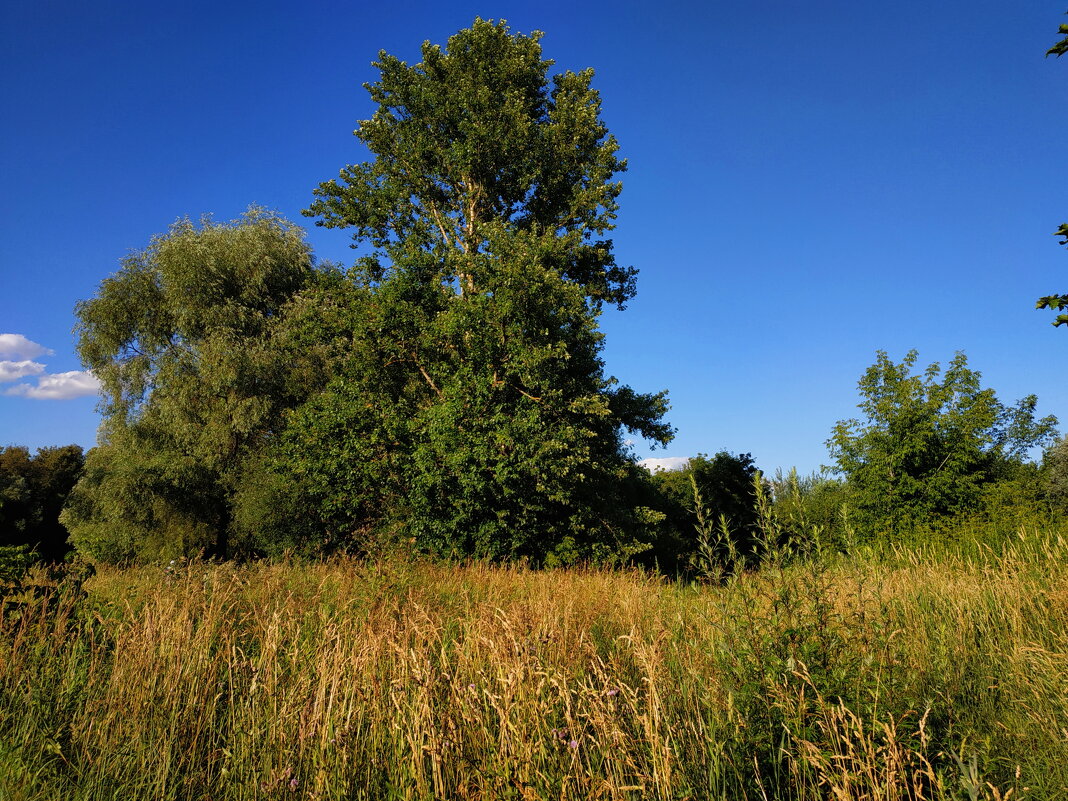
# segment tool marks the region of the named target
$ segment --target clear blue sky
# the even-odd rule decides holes
[[[507,19],[515,32],[544,31],[543,50],[563,68],[595,67],[606,120],[629,160],[616,239],[618,260],[640,268],[638,296],[626,312],[604,315],[608,370],[641,391],[669,389],[678,439],[657,457],[748,450],[765,470],[795,465],[806,472],[827,461],[825,441],[835,420],[855,414],[856,381],[881,348],[897,360],[915,346],[924,365],[963,351],[1005,402],[1037,392],[1041,411],[1068,419],[1067,331],[1050,327],[1052,315],[1032,309],[1038,295],[1068,291],[1068,253],[1050,233],[1068,217],[1064,164],[1068,59],[1044,59],[1064,14],[1065,2],[871,3],[842,0],[740,2],[315,2],[40,2],[2,3],[0,23],[0,334],[19,335],[0,340],[9,380],[1,385],[0,445],[94,444],[97,421],[93,398],[49,399],[76,393],[73,306],[118,267],[118,260],[183,215],[233,219],[254,202],[305,223],[318,257],[350,261],[347,233],[313,228],[300,214],[316,185],[364,156],[350,132],[372,109],[361,84],[376,77],[370,65],[380,48],[413,62],[424,39],[440,43],[476,16]]]

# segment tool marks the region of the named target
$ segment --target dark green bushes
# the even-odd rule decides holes
[[[15,548],[24,546],[40,560],[50,562],[62,560],[70,550],[67,528],[59,521],[60,512],[83,471],[84,461],[82,450],[77,444],[63,447],[41,448],[32,456],[26,447],[8,446],[0,450],[0,548]]]

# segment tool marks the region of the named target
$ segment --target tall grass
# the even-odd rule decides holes
[[[996,552],[908,551],[768,564],[709,585],[678,585],[641,572],[582,570],[542,572],[482,565],[446,566],[407,560],[106,570],[86,583],[87,597],[59,590],[27,604],[0,632],[0,799],[1005,799],[1068,798],[1068,542],[1055,530],[1025,529],[1012,544]]]

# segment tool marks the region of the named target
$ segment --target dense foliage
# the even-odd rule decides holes
[[[99,377],[105,397],[99,447],[89,452],[85,472],[62,517],[78,549],[105,561],[179,556],[203,551],[224,558],[229,554],[236,498],[247,482],[259,483],[249,471],[250,459],[278,427],[281,411],[305,397],[309,382],[303,354],[289,352],[276,331],[285,306],[313,279],[312,259],[300,229],[270,213],[253,209],[243,219],[229,223],[180,221],[147,248],[126,258],[119,272],[102,283],[98,296],[77,306],[79,350],[83,363]]]
[[[25,447],[11,446],[0,449],[0,548],[24,546],[41,560],[52,562],[62,559],[69,550],[67,529],[59,522],[59,514],[72,489],[82,473],[84,458],[81,446],[40,448],[33,456]]]
[[[1049,452],[1041,469],[1029,461],[1030,450],[1052,442],[1055,419],[1036,419],[1034,396],[1006,408],[958,353],[944,373],[937,364],[914,376],[915,351],[896,365],[883,352],[860,381],[864,419],[839,421],[828,443],[840,478],[761,477],[750,454],[697,456],[681,471],[649,475],[635,463],[627,435],[663,445],[672,439],[665,393],[638,393],[605,372],[598,318],[605,304],[623,309],[636,292],[636,270],[616,264],[611,238],[625,164],[603,120],[592,71],[552,73],[538,34],[512,34],[503,22],[476,21],[441,47],[426,42],[415,65],[381,52],[378,80],[366,86],[374,109],[354,132],[369,158],[319,186],[307,214],[323,226],[351,230],[358,256],[350,269],[316,264],[299,226],[258,208],[232,223],[180,221],[103,282],[96,297],[77,305],[79,354],[104,385],[103,428],[61,518],[78,550],[101,562],[147,561],[202,555],[219,558],[411,549],[443,556],[529,561],[539,565],[640,562],[678,575],[703,576],[758,563],[764,549],[847,548],[858,533],[869,538],[920,531],[966,514],[1009,515],[1065,508],[1063,443]]]
[[[604,302],[622,307],[634,294],[635,270],[616,266],[609,238],[619,195],[617,145],[600,119],[600,98],[591,86],[592,70],[549,76],[536,35],[511,35],[505,25],[478,20],[442,48],[426,43],[415,66],[382,52],[379,81],[367,87],[377,108],[355,133],[374,157],[320,186],[310,211],[323,226],[352,228],[355,241],[370,250],[340,283],[324,289],[308,307],[313,316],[294,322],[308,339],[326,342],[335,357],[329,386],[294,413],[271,455],[280,488],[299,488],[316,520],[336,538],[370,537],[401,528],[420,547],[440,554],[559,561],[627,555],[646,546],[638,540],[640,514],[624,493],[638,472],[622,440],[624,429],[662,443],[673,433],[663,421],[665,395],[640,395],[604,373],[597,317]]]
[[[912,372],[919,354],[914,349],[897,365],[882,350],[858,383],[864,419],[839,420],[827,444],[838,469],[847,479],[858,520],[869,532],[898,534],[927,521],[964,512],[979,505],[984,487],[1009,479],[1026,464],[1029,449],[1051,442],[1057,420],[1052,416],[1035,420],[1036,397],[1028,396],[1010,408],[1001,403],[991,389],[981,388],[979,373],[968,368],[965,354],[957,353],[944,372],[936,362],[917,375]]]
[[[651,527],[658,535],[653,549],[647,557],[653,557],[661,568],[669,572],[699,574],[716,565],[726,566],[730,562],[752,556],[758,548],[756,482],[762,479],[750,453],[734,454],[722,451],[710,457],[702,453],[690,459],[681,470],[657,470],[651,477],[652,494],[648,505],[661,515]]]
[[[1068,514],[1068,436],[1064,436],[1051,446],[1045,454],[1042,467],[1044,480],[1043,484],[1047,499],[1051,506],[1056,510]]]
[[[104,384],[107,400],[101,439],[65,518],[80,549],[109,560],[205,553],[360,550],[400,536],[433,553],[555,562],[626,557],[649,546],[639,537],[643,513],[626,488],[643,480],[623,440],[625,430],[665,444],[671,437],[665,393],[642,395],[605,374],[597,318],[605,302],[622,308],[635,292],[635,269],[616,266],[610,238],[620,186],[612,177],[626,167],[602,121],[591,70],[550,75],[536,35],[512,35],[504,24],[478,20],[441,47],[425,44],[422,63],[411,66],[383,52],[379,81],[367,87],[378,108],[355,132],[374,157],[320,187],[311,211],[323,226],[350,227],[366,254],[347,273],[315,268],[298,228],[260,210],[230,225],[179,223],[102,284],[99,296],[78,306],[80,354]]]

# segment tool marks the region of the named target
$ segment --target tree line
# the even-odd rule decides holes
[[[414,66],[381,52],[378,80],[366,85],[375,110],[354,132],[371,157],[318,186],[306,214],[322,226],[350,229],[358,256],[350,268],[316,260],[299,226],[259,207],[234,222],[181,220],[124,261],[76,311],[79,356],[104,387],[99,444],[83,458],[79,449],[4,450],[0,465],[0,516],[7,537],[33,545],[30,528],[53,526],[37,538],[41,554],[56,555],[59,536],[93,560],[121,563],[200,555],[221,558],[373,551],[398,544],[438,556],[530,561],[536,564],[647,562],[674,571],[691,570],[704,559],[751,558],[768,528],[761,498],[769,498],[792,528],[886,537],[1022,496],[1035,508],[1062,508],[1068,495],[1068,444],[1055,441],[1055,418],[1036,419],[1034,396],[1006,407],[962,355],[914,375],[915,351],[897,365],[882,351],[860,382],[862,419],[838,422],[828,442],[835,474],[773,481],[761,476],[750,453],[697,456],[682,471],[648,474],[631,456],[628,435],[662,446],[672,440],[666,392],[640,393],[605,372],[598,318],[605,304],[623,310],[636,291],[636,269],[616,263],[611,237],[626,163],[603,121],[592,70],[552,73],[535,34],[513,34],[503,22],[477,20],[441,47],[426,42]],[[50,470],[63,479],[21,491]],[[1042,467],[1029,457],[1045,447]]]

